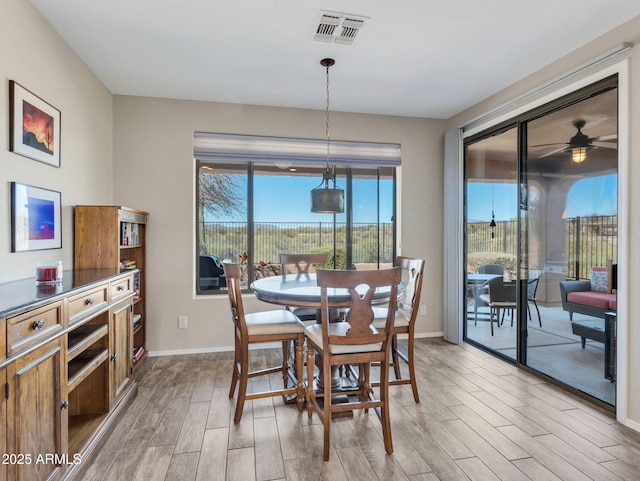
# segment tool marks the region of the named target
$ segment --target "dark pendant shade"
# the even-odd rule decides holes
[[[322,184],[311,191],[311,213],[344,213],[344,193],[343,189],[335,188],[330,188]]]

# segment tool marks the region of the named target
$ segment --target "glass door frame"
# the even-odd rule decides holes
[[[620,79],[617,72],[612,75],[602,78],[572,92],[529,110],[463,138],[462,142],[463,196],[463,225],[467,226],[467,164],[465,155],[467,146],[515,127],[517,131],[518,144],[517,192],[528,191],[527,172],[527,126],[529,122],[612,89],[620,89]],[[527,293],[526,274],[528,270],[525,254],[528,250],[526,246],[528,242],[528,231],[519,204],[517,218],[518,241],[517,246],[517,269],[516,281],[519,288],[517,294],[517,302],[516,357],[512,359],[467,337],[467,321],[466,306],[463,310],[463,341],[469,343],[518,366],[549,379],[581,395],[587,396],[568,385],[554,379],[526,365],[527,351],[527,311],[526,307]],[[467,265],[468,248],[467,243],[467,236],[463,234],[463,266]],[[466,282],[461,288],[464,293]],[[618,126],[621,120],[618,114]],[[618,175],[621,168],[618,164]]]

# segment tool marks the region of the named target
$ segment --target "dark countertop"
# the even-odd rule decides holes
[[[118,269],[84,269],[64,271],[62,283],[36,286],[35,277],[11,282],[0,285],[0,318],[11,316],[29,309],[33,309],[57,299],[62,298],[75,290],[88,287],[94,284],[106,281],[121,274]],[[126,271],[129,273],[134,271]]]

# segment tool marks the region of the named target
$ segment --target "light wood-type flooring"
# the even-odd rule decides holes
[[[391,412],[394,454],[384,454],[380,423],[374,412],[357,411],[352,419],[333,420],[331,427],[332,447],[329,462],[322,462],[322,424],[316,415],[309,421],[306,411],[300,416],[294,405],[284,405],[281,398],[268,398],[246,403],[241,424],[232,423],[234,401],[228,398],[232,353],[218,353],[150,358],[139,383],[139,393],[87,471],[84,480],[124,481],[139,480],[213,481],[290,480],[401,480],[408,481],[463,480],[493,481],[544,480],[640,480],[640,435],[616,422],[613,415],[547,382],[468,345],[452,345],[440,339],[423,339],[416,341],[416,362],[422,403],[414,404],[409,385],[391,387]],[[252,366],[259,367],[278,358],[278,349],[252,350]],[[268,380],[255,382],[253,389],[263,389]],[[282,382],[276,375],[271,382]]]

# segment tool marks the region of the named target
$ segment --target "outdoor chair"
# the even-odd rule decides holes
[[[494,336],[493,320],[495,316],[498,327],[501,325],[501,310],[503,323],[505,313],[509,310],[511,318],[511,324],[513,327],[513,322],[514,312],[517,306],[516,301],[516,283],[504,283],[502,276],[488,280],[488,294],[481,294],[480,296],[483,301],[486,302],[490,309],[490,315],[491,335]]]
[[[479,285],[474,285],[473,289],[474,303],[474,325],[477,325],[478,313],[478,308],[489,305],[485,300],[488,299],[488,281],[483,284]],[[477,267],[476,274],[490,274],[503,276],[505,271],[503,266],[495,264],[488,264]]]
[[[321,270],[317,272],[317,282],[321,289],[321,323],[308,326],[305,330],[307,341],[307,408],[310,419],[315,409],[322,421],[324,429],[323,458],[328,462],[330,446],[330,427],[332,414],[360,409],[375,409],[381,420],[385,451],[391,455],[393,447],[389,414],[389,346],[396,308],[396,301],[402,272],[400,267],[388,269],[359,271]],[[332,370],[341,365],[358,366],[357,386],[345,403],[334,404],[331,388]],[[348,289],[350,300],[345,322],[330,322],[329,289]],[[376,288],[388,287],[390,297],[386,321],[380,329],[373,326],[374,319],[372,301]],[[374,396],[370,381],[370,365],[373,361],[381,364],[379,396],[377,400]],[[323,391],[317,393],[314,385],[315,355],[320,357]]]
[[[240,280],[241,272],[240,264],[224,262],[223,266],[227,282],[232,320],[234,324],[234,356],[233,371],[229,397],[233,398],[237,383],[239,383],[234,422],[239,424],[243,411],[245,400],[284,395],[296,395],[298,408],[301,413],[304,395],[303,376],[303,363],[304,325],[292,312],[285,310],[275,310],[245,314],[242,300]],[[282,365],[250,372],[249,359],[249,345],[259,343],[271,343],[282,342]],[[247,394],[248,379],[258,376],[270,375],[281,371],[283,382],[283,388]],[[292,340],[295,344],[294,367],[291,364],[288,347]],[[290,378],[295,385],[289,388]]]
[[[542,327],[541,321],[541,317],[536,298],[538,286],[540,278],[540,273],[538,272],[536,276],[529,279],[527,285],[527,309],[529,321],[532,318],[531,313],[530,303],[534,303],[533,304],[536,310],[539,322],[539,326]]]

